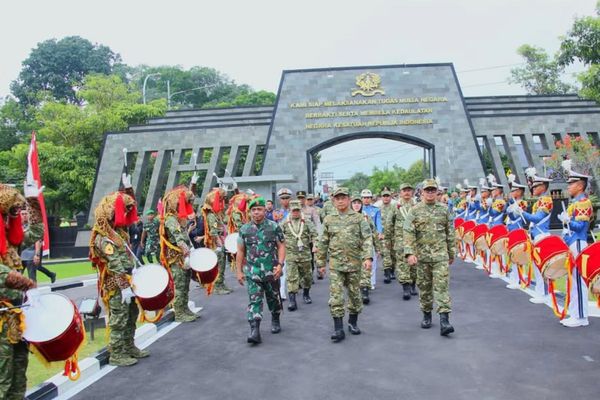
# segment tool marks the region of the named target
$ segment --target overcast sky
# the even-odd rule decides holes
[[[99,1],[67,0],[35,1],[3,1],[0,16],[0,97],[9,94],[9,83],[17,77],[23,61],[37,43],[52,38],[77,35],[108,46],[122,56],[124,62],[130,65],[180,65],[186,68],[196,65],[214,67],[239,82],[249,84],[254,88],[276,92],[282,70],[317,67],[414,63],[454,62],[465,96],[512,94],[524,93],[520,88],[506,83],[510,68],[522,62],[515,50],[522,44],[527,43],[543,47],[553,54],[558,48],[559,36],[567,32],[576,16],[593,15],[596,0],[348,0],[338,1],[316,0],[289,1],[281,0],[162,1],[106,0]],[[339,177],[348,177],[357,171],[369,172],[373,166],[398,163],[405,167],[420,157],[421,149],[410,153],[406,144],[394,142],[406,156],[401,163],[393,154],[378,154],[375,164],[372,157],[361,160],[337,160],[333,150],[330,157],[324,154],[322,167],[335,172]],[[368,144],[356,142],[337,149],[337,154],[374,154],[381,151],[381,141],[374,141]]]

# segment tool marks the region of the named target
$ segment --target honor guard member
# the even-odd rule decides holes
[[[318,234],[314,225],[311,220],[305,217],[301,210],[302,207],[300,201],[294,200],[290,202],[290,212],[284,221],[281,225],[285,240],[286,253],[287,285],[289,296],[289,300],[288,311],[295,311],[297,308],[296,295],[301,284],[303,291],[303,301],[307,304],[313,303],[310,294],[310,290],[312,283],[312,270],[311,266],[312,260],[311,256],[315,249],[313,244],[318,239]]]
[[[488,225],[490,228],[495,226],[504,224],[505,215],[506,211],[506,202],[504,198],[504,188],[502,184],[495,181],[492,185],[492,203],[490,207],[489,212]]]
[[[396,208],[392,201],[392,194],[390,189],[386,187],[381,192],[382,202],[380,210],[383,223],[383,245],[382,247],[384,271],[384,283],[387,284],[396,279],[395,273],[396,257],[393,247],[394,223],[394,215]]]
[[[192,273],[189,263],[189,254],[193,248],[187,230],[188,221],[192,221],[196,218],[193,206],[198,175],[194,173],[191,182],[191,190],[184,186],[180,186],[170,190],[164,195],[162,203],[164,216],[161,220],[160,232],[161,244],[161,261],[164,266],[170,269],[175,285],[175,297],[173,303],[173,308],[176,322],[193,322],[198,318],[189,308],[189,287]],[[211,289],[207,289],[207,293],[211,294]]]
[[[379,250],[378,235],[373,221],[369,215],[364,212],[362,198],[359,194],[354,194],[351,198],[351,209],[355,212],[363,215],[369,226],[374,246],[374,252],[378,254]],[[363,304],[369,304],[370,302],[369,291],[371,287],[371,272],[362,268],[360,282],[360,287]]]
[[[585,192],[587,188],[588,181],[591,177],[571,170],[571,160],[564,160],[563,167],[568,171],[568,192],[571,199],[567,210],[562,212],[558,217],[563,224],[563,238],[570,249],[575,259],[579,254],[587,245],[587,235],[590,228],[590,224],[593,213],[593,207],[591,202]],[[570,302],[568,310],[569,317],[560,321],[566,327],[588,326],[588,289],[577,267],[572,266],[572,278],[570,288]]]
[[[272,322],[271,333],[276,334],[281,331],[280,318],[282,307],[279,291],[280,279],[286,254],[285,250],[284,237],[281,227],[277,223],[266,219],[265,200],[262,196],[250,199],[248,206],[250,213],[250,221],[242,226],[239,232],[238,245],[238,250],[236,255],[237,279],[241,286],[246,282],[249,299],[247,311],[247,317],[251,330],[247,339],[248,343],[255,344],[261,343],[260,326],[263,316],[263,297],[266,297],[267,304],[272,316]]]
[[[220,295],[226,295],[232,292],[225,283],[225,278],[226,262],[224,250],[224,240],[226,228],[224,220],[225,200],[227,192],[222,188],[213,188],[206,196],[204,203],[201,210],[204,227],[204,246],[213,250],[217,254],[218,274],[214,287],[214,293]]]
[[[525,172],[531,182],[531,190],[534,197],[538,197],[536,203],[533,205],[531,213],[520,210],[520,208],[513,208],[514,211],[520,214],[529,225],[529,232],[533,242],[537,241],[544,237],[549,235],[550,225],[550,218],[553,206],[552,198],[547,193],[551,179],[537,176],[535,167],[527,168]],[[535,296],[529,299],[530,302],[537,304],[544,304],[548,299],[548,290],[540,270],[537,268],[533,268],[536,283],[535,288]]]
[[[457,184],[456,187],[458,191],[459,195],[458,199],[456,199],[456,203],[454,207],[455,218],[461,218],[465,220],[467,216],[467,210],[468,206],[467,195],[469,192],[469,188],[463,188],[461,184]]]
[[[416,203],[413,197],[414,193],[414,189],[412,185],[408,183],[403,183],[400,187],[400,197],[396,205],[396,209],[394,215],[394,251],[396,255],[396,270],[397,280],[403,288],[403,300],[410,300],[411,296],[416,296],[418,293],[416,288],[417,276],[417,270],[406,263],[404,252],[404,223],[409,211]]]
[[[492,188],[488,186],[484,178],[483,177],[480,181],[481,190],[480,201],[478,202],[478,206],[476,222],[479,224],[487,224],[489,219],[489,211],[491,207],[492,203],[491,194]]]
[[[150,209],[145,214],[148,222],[144,223],[141,241],[145,254],[149,262],[153,264],[154,260],[153,257],[156,257],[157,261],[160,261],[160,241],[159,232],[160,222],[156,218],[156,214],[154,210]]]
[[[509,182],[509,186],[511,190],[510,194],[509,205],[507,208],[505,222],[509,232],[514,230],[523,228],[525,222],[524,218],[520,215],[520,212],[514,212],[512,211],[515,207],[520,209],[522,212],[527,210],[528,204],[523,198],[525,192],[526,186],[515,182],[515,176],[511,174],[508,178]],[[516,265],[512,265],[509,274],[509,279],[510,283],[505,286],[510,289],[517,289],[520,287],[520,283],[518,271]]]
[[[361,192],[361,196],[363,205],[363,212],[370,216],[375,226],[377,233],[378,241],[381,241],[383,238],[383,225],[382,220],[381,213],[378,207],[372,205],[373,196],[371,191],[369,189],[365,189]],[[371,289],[374,291],[376,283],[376,274],[380,259],[380,254],[376,251],[373,255],[373,260],[371,272]],[[379,246],[374,244],[374,249],[379,249]]]
[[[287,217],[290,211],[289,204],[291,200],[292,192],[289,188],[281,188],[277,193],[281,207],[274,212],[275,220],[277,223],[281,224]],[[281,267],[283,268],[280,289],[280,295],[282,300],[287,300],[287,269],[285,264]]]
[[[440,317],[440,332],[443,337],[455,331],[449,320],[449,314],[451,310],[451,302],[449,292],[449,265],[453,263],[455,252],[455,235],[451,217],[446,207],[436,202],[436,195],[438,188],[436,181],[432,179],[424,180],[422,200],[409,211],[404,224],[404,249],[407,263],[417,269],[421,308],[423,313],[422,328],[426,329],[431,328],[433,303],[434,299],[437,303]]]
[[[359,286],[362,269],[370,270],[372,262],[372,250],[373,246],[371,230],[363,215],[355,212],[350,206],[349,190],[344,187],[338,187],[333,193],[334,202],[336,209],[333,213],[326,216],[323,222],[323,231],[319,241],[317,256],[317,264],[323,275],[325,274],[326,262],[329,258],[330,280],[330,288],[329,305],[334,324],[334,332],[330,340],[337,342],[344,340],[345,336],[343,322],[345,311],[345,302],[344,289],[347,289],[349,315],[348,328],[350,333],[357,335],[361,333],[357,325],[358,315],[362,309],[362,304]]]
[[[99,271],[98,287],[100,296],[104,302],[108,317],[108,325],[110,329],[109,340],[109,364],[115,366],[129,366],[137,363],[137,359],[149,356],[149,351],[138,349],[134,344],[134,340],[138,311],[138,307],[133,299],[135,296],[131,287],[131,276],[134,263],[128,250],[128,226],[137,221],[137,210],[129,175],[123,174],[123,183],[124,191],[110,194],[101,199],[94,212],[95,220],[90,239],[90,258],[93,267]]]

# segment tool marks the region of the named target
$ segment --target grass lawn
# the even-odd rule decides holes
[[[57,279],[73,278],[74,277],[86,275],[95,274],[96,272],[91,266],[91,262],[87,261],[72,263],[50,264],[45,264],[44,266],[53,272],[57,273]],[[37,274],[37,278],[39,283],[45,283],[50,282],[50,279],[44,274],[38,271]]]
[[[30,354],[29,361],[29,365],[27,371],[27,381],[28,389],[36,386],[58,373],[62,373],[64,366],[63,362],[52,363],[48,369],[44,364],[43,364],[32,354]],[[87,342],[79,352],[79,361],[95,353],[107,345],[107,339],[105,333],[105,328],[98,328],[94,330],[95,340],[91,342],[89,332],[86,336]]]

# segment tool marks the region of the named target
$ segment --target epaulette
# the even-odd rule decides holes
[[[590,221],[593,213],[593,209],[592,202],[586,197],[575,202],[570,205],[568,214],[572,216],[575,221],[586,221],[584,222]]]

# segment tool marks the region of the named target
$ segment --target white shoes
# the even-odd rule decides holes
[[[491,278],[499,278],[502,276],[496,273],[492,273],[488,276]]]
[[[520,285],[515,283],[511,283],[507,285],[506,284],[506,288],[510,289],[515,290],[520,288]]]
[[[534,297],[532,297],[528,300],[532,303],[537,304],[545,304],[547,301],[547,296],[538,296]]]
[[[560,321],[561,324],[566,327],[573,327],[588,326],[589,322],[587,318],[578,318],[570,317]]]
[[[476,263],[475,268],[479,270],[483,270],[484,269],[483,265],[479,264],[477,264]]]

